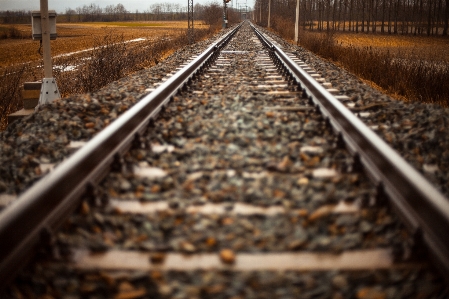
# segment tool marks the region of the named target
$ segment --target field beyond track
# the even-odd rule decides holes
[[[109,22],[87,23],[63,23],[57,24],[57,39],[51,42],[51,46],[52,56],[66,54],[91,48],[96,41],[107,35],[123,35],[124,41],[140,38],[152,40],[168,36],[175,37],[185,33],[187,26],[187,21],[149,21],[145,22]],[[32,62],[42,59],[38,52],[39,48],[39,41],[33,41],[31,38],[31,25],[19,24],[21,25],[10,25],[0,24],[0,31],[8,31],[12,27],[16,29],[17,38],[0,39],[0,69],[6,67],[21,63]],[[209,27],[203,24],[200,20],[193,25],[197,28],[204,29]]]
[[[53,76],[58,82],[58,87],[62,97],[95,91],[112,82],[140,70],[154,66],[175,51],[188,44],[187,31],[187,21],[158,21],[156,22],[65,23],[57,24],[58,39],[51,41],[51,52],[53,60]],[[43,79],[42,52],[39,41],[33,41],[31,37],[31,25],[0,25],[0,86],[0,131],[6,127],[7,121],[7,115],[22,108],[21,90],[24,82],[37,81]],[[195,24],[195,39],[200,40],[212,33],[207,26],[198,20]]]
[[[380,89],[397,99],[439,104],[445,107],[449,106],[449,38],[438,36],[424,36],[356,33],[352,32],[318,31],[303,31],[300,37],[300,44],[309,50],[322,57],[330,60],[349,71],[373,86]]]
[[[335,32],[335,38],[337,42],[344,46],[369,47],[385,51],[389,51],[392,53],[409,57],[411,56],[425,60],[432,61],[442,61],[449,62],[449,38],[445,37],[437,37],[433,36],[429,37],[425,36],[399,35],[391,35],[352,33]]]

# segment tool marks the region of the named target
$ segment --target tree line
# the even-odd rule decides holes
[[[146,9],[142,11],[137,10],[135,11],[128,11],[123,4],[109,5],[104,8],[102,8],[92,2],[92,4],[79,7],[75,9],[68,8],[63,15],[66,19],[65,22],[99,22],[122,21],[143,21],[166,20],[182,20],[187,18],[187,8],[178,4],[164,3],[158,3],[152,4]]]
[[[361,32],[375,32],[395,34],[407,34],[448,35],[449,19],[449,0],[300,0],[300,25],[305,30],[331,30]],[[295,22],[295,12],[297,0],[256,0],[254,8],[254,18],[257,23],[268,27],[268,11],[270,11],[270,25],[275,26],[285,21]]]
[[[12,10],[7,10],[5,11],[0,11],[0,23],[7,24],[15,24],[30,23],[31,21],[31,11],[20,10],[10,11]]]
[[[101,22],[124,21],[164,21],[187,20],[187,6],[183,6],[179,4],[167,3],[153,3],[146,9],[142,11],[128,11],[123,4],[109,5],[103,8],[93,2],[92,4],[82,6],[74,8],[66,8],[64,12],[57,15],[57,22]],[[206,20],[215,22],[222,17],[222,3],[216,1],[205,5],[197,3],[194,6],[194,19],[199,20]],[[31,22],[31,11],[19,10],[12,11],[8,10],[6,11],[0,11],[0,23],[7,24],[26,24]]]

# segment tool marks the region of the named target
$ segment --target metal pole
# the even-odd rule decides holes
[[[194,23],[193,4],[193,0],[188,0],[188,36],[189,44],[190,44],[194,43]]]
[[[268,26],[266,27],[270,28],[271,26],[271,0],[269,0],[268,13]]]
[[[42,37],[43,54],[44,66],[44,78],[52,78],[52,64],[51,57],[50,34],[50,27],[48,9],[48,0],[40,0],[41,17]]]
[[[43,58],[44,66],[44,77],[42,83],[41,92],[39,100],[38,106],[48,104],[61,97],[57,86],[56,81],[53,77],[52,72],[52,66],[50,36],[50,27],[48,7],[48,0],[40,0],[41,29],[42,33]]]
[[[223,23],[222,27],[223,29],[227,28],[227,22],[228,24],[227,15],[227,0],[223,0]]]
[[[296,12],[295,29],[295,38],[294,40],[296,44],[298,44],[299,38],[299,27],[300,9],[300,0],[297,0],[296,7]]]

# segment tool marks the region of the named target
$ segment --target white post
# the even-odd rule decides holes
[[[296,7],[296,11],[295,28],[295,38],[294,40],[296,44],[298,44],[299,38],[299,26],[300,8],[300,0],[297,0]]]
[[[50,40],[50,26],[48,8],[48,0],[40,0],[41,25],[42,29],[42,38],[43,54],[44,70],[44,74],[39,101],[39,106],[42,105],[48,104],[54,101],[55,99],[60,98],[60,94],[57,86],[56,81],[53,77],[52,72],[51,47]]]
[[[266,27],[270,28],[271,26],[271,0],[269,0],[268,13],[268,26]]]

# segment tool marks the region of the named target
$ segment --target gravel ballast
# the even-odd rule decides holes
[[[188,61],[192,56],[201,52],[216,38],[194,44],[175,53],[158,65],[115,82],[92,94],[74,95],[41,108],[31,116],[10,124],[5,131],[0,133],[0,205],[4,206],[13,198],[25,190],[41,177],[47,168],[38,165],[59,163],[71,153],[69,146],[71,141],[87,141],[97,132],[115,119],[146,94],[159,82],[182,63]],[[369,107],[375,104],[379,104],[380,109],[367,109],[359,114],[360,118],[438,188],[445,196],[449,196],[449,108],[443,108],[439,105],[416,103],[410,103],[394,100],[369,86],[353,75],[329,62],[322,60],[303,48],[289,44],[273,34],[267,32],[280,44],[306,62],[343,94],[348,96],[356,107]]]
[[[140,143],[124,155],[122,165],[107,175],[92,197],[83,198],[80,207],[54,235],[51,248],[41,248],[36,262],[25,268],[7,291],[11,297],[120,298],[409,298],[438,298],[444,294],[444,282],[435,270],[425,262],[390,269],[283,271],[233,271],[232,266],[241,254],[288,253],[335,254],[351,250],[388,249],[394,262],[407,264],[416,252],[415,241],[395,214],[376,197],[376,188],[363,173],[354,172],[352,156],[337,144],[337,138],[322,116],[308,103],[299,102],[300,94],[286,82],[266,60],[268,55],[246,23],[213,66],[173,99],[141,137]],[[53,166],[75,151],[74,141],[87,141],[146,94],[170,72],[209,45],[209,41],[175,53],[165,63],[116,82],[93,94],[74,96],[42,108],[28,119],[11,125],[2,135],[1,149],[6,152],[0,167],[2,173],[8,174],[1,187],[4,194],[14,195],[22,192]],[[98,256],[115,250],[151,254],[146,264],[163,264],[167,254],[183,254],[188,258],[207,253],[218,254],[225,270],[161,271],[156,267],[150,271],[72,268],[71,263],[77,263],[76,250],[86,250]],[[353,102],[352,109],[382,102],[382,109],[405,112],[406,104],[396,102],[368,87],[342,70],[337,82],[336,68],[300,48],[292,46],[273,36],[279,43],[313,67]],[[397,127],[391,116],[372,110],[362,116],[373,129],[383,132]],[[425,160],[426,154],[420,164],[423,172],[437,174],[436,162]],[[143,210],[143,204],[167,204],[163,209],[151,212]],[[200,212],[196,210],[206,206],[223,207],[223,212]],[[244,214],[238,204],[244,204],[257,211]],[[269,214],[256,209],[282,209],[279,213]],[[134,211],[127,210],[128,203],[142,205]]]

